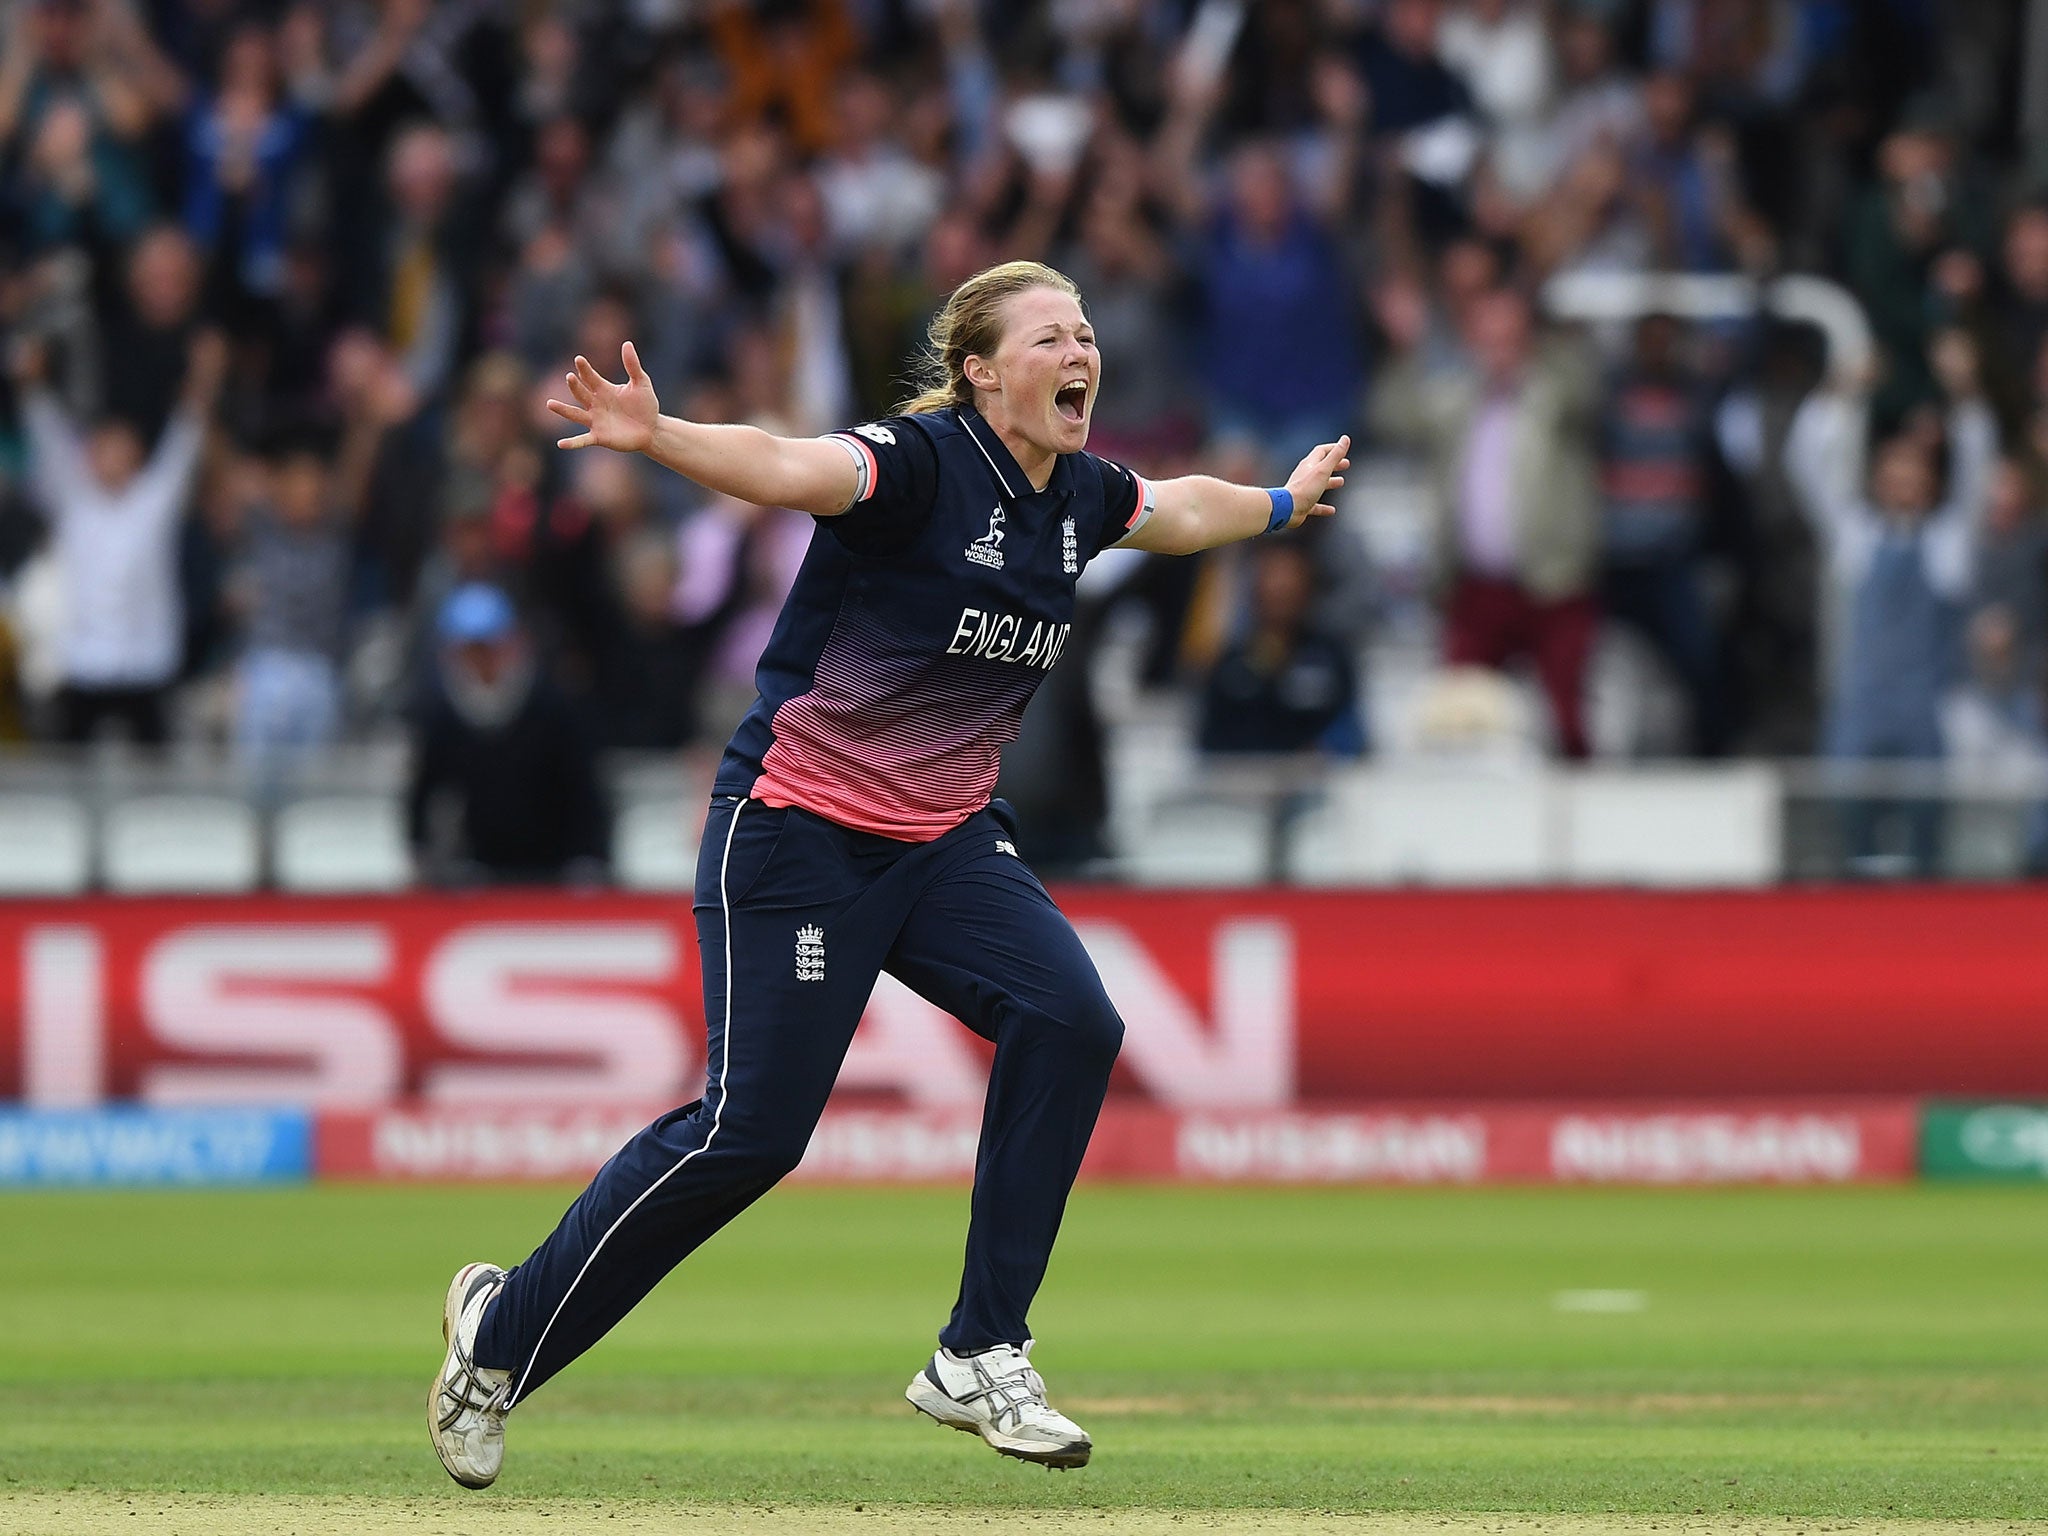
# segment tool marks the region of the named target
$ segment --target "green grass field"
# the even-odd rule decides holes
[[[565,1191],[321,1188],[267,1192],[11,1194],[0,1203],[0,1530],[188,1529],[200,1530],[672,1528],[676,1515],[795,1529],[953,1529],[944,1516],[1036,1512],[1046,1529],[1321,1528],[1307,1515],[1229,1521],[1216,1512],[1528,1512],[1591,1531],[1608,1515],[1805,1530],[1806,1522],[2048,1518],[2048,1191],[1926,1187],[1826,1191],[1225,1191],[1083,1188],[1034,1317],[1053,1397],[1096,1436],[1095,1464],[1064,1476],[1014,1463],[914,1415],[899,1396],[952,1302],[965,1209],[964,1191],[783,1190],[750,1213],[673,1277],[613,1336],[514,1415],[505,1478],[485,1495],[449,1484],[425,1443],[421,1408],[439,1353],[438,1298],[459,1261],[521,1256],[558,1214]]]

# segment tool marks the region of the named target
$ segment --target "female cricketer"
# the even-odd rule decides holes
[[[1039,681],[1068,644],[1077,576],[1111,545],[1178,555],[1300,525],[1343,480],[1349,438],[1315,448],[1279,489],[1247,488],[1200,475],[1154,483],[1084,451],[1102,364],[1074,283],[1045,265],[1012,261],[963,282],[932,323],[933,385],[890,418],[813,440],[666,417],[630,342],[615,385],[579,356],[555,412],[580,429],[560,446],[638,452],[718,493],[813,513],[818,527],[758,668],[759,698],[724,752],[703,837],[694,899],[709,1029],[704,1097],[657,1120],[613,1155],[534,1254],[510,1271],[473,1262],[456,1273],[444,1301],[445,1359],[428,1397],[430,1437],[449,1474],[468,1487],[488,1486],[502,1467],[505,1415],[605,1334],[680,1261],[794,1168],[802,1157],[878,975],[884,970],[994,1043],[959,1298],[935,1352],[906,1389],[913,1406],[1011,1456],[1062,1468],[1088,1461],[1089,1436],[1048,1404],[1027,1322],[1122,1039],[1123,1026],[1076,934],[1019,854],[1016,829],[990,800],[1000,757]]]

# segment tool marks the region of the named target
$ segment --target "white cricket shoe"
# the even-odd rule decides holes
[[[1093,1445],[1087,1433],[1048,1404],[1043,1379],[1027,1358],[1033,1342],[1027,1339],[1021,1348],[1007,1344],[964,1358],[942,1348],[911,1381],[904,1395],[914,1407],[948,1427],[977,1434],[1000,1454],[1063,1470],[1087,1464]]]
[[[429,1392],[427,1417],[431,1442],[449,1476],[465,1487],[483,1489],[499,1476],[504,1454],[505,1401],[511,1389],[511,1371],[477,1367],[473,1358],[474,1340],[487,1305],[503,1286],[508,1273],[492,1264],[472,1263],[462,1267],[451,1282],[444,1303],[443,1334],[448,1346],[443,1365]]]

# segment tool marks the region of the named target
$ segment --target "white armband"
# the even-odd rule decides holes
[[[867,499],[874,493],[879,479],[878,466],[872,450],[857,437],[849,433],[839,432],[829,435],[825,440],[835,443],[847,452],[854,462],[857,474],[856,490],[848,505],[855,505]]]
[[[1156,496],[1153,486],[1142,477],[1130,472],[1138,490],[1137,503],[1123,533],[1109,548],[1125,547],[1131,537],[1144,527],[1152,515],[1156,505]]]

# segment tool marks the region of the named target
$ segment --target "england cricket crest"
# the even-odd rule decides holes
[[[795,941],[795,978],[800,982],[823,982],[825,978],[825,950],[823,930],[813,923],[799,928]]]

